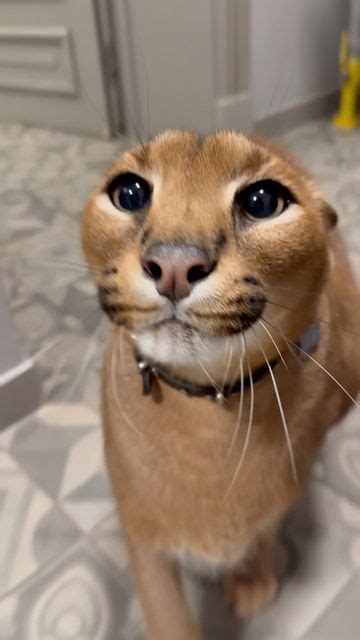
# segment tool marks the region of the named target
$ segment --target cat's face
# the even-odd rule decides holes
[[[301,310],[319,291],[327,266],[326,229],[322,202],[310,180],[289,158],[265,143],[259,143],[243,135],[224,132],[209,137],[203,141],[189,133],[170,131],[159,136],[149,143],[124,154],[118,159],[89,199],[82,223],[83,245],[96,284],[103,309],[115,323],[125,326],[142,340],[145,349],[161,338],[162,347],[170,354],[212,340],[213,347],[226,336],[252,331],[263,316],[284,324],[286,312],[281,305]]]

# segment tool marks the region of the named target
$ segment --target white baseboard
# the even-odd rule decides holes
[[[278,113],[273,114],[265,118],[260,119],[254,122],[253,128],[257,132],[271,137],[275,137],[280,134],[309,120],[325,117],[335,113],[338,103],[339,91],[324,94],[316,97],[304,103],[290,107]]]
[[[251,131],[252,127],[251,118],[252,104],[250,92],[244,92],[217,98],[215,102],[215,129],[227,129],[246,132]]]

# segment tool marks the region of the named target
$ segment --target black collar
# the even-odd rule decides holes
[[[158,378],[174,389],[185,392],[188,396],[203,397],[210,397],[216,400],[218,403],[223,404],[230,395],[237,393],[241,390],[242,384],[240,379],[231,385],[227,385],[223,388],[209,385],[197,385],[171,375],[157,364],[153,364],[147,360],[137,352],[134,353],[139,372],[142,378],[142,387],[143,395],[150,395],[152,391],[152,385],[155,378]],[[317,347],[320,341],[320,330],[318,321],[314,321],[303,331],[299,337],[298,342],[300,349],[300,358],[304,358],[310,350]],[[266,363],[252,372],[252,381],[255,383],[264,377],[278,363],[280,358],[269,361],[269,367]],[[250,387],[250,377],[248,376],[243,381],[244,388]]]
[[[152,386],[154,378],[158,378],[174,389],[185,392],[188,396],[197,397],[211,397],[221,404],[231,395],[239,392],[242,386],[241,379],[236,380],[233,384],[221,388],[220,386],[202,385],[193,384],[178,377],[172,376],[157,364],[151,364],[143,357],[139,353],[135,353],[135,357],[139,372],[142,378],[142,389],[143,395],[150,395],[152,391]],[[265,364],[252,372],[252,380],[254,384],[269,373],[269,366]],[[248,376],[243,379],[243,387],[246,388],[250,386],[250,377]],[[270,367],[273,369],[280,359],[278,358],[269,362]]]

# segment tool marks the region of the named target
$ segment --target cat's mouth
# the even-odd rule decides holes
[[[177,309],[175,314],[176,320],[201,332],[210,335],[226,336],[240,333],[246,330],[257,322],[262,315],[266,305],[266,300],[264,295],[251,297],[247,305],[241,304],[239,307],[233,304],[218,306],[209,304],[194,307],[190,306],[185,307],[181,306]]]
[[[207,287],[206,293],[195,290],[184,291],[184,295],[177,298],[164,292],[156,296],[142,295],[144,288],[136,283],[133,291],[124,288],[116,281],[117,267],[104,270],[104,276],[98,284],[98,294],[100,305],[111,321],[118,325],[122,325],[131,331],[154,330],[164,325],[190,328],[194,332],[211,336],[228,336],[241,333],[257,322],[262,315],[267,302],[263,282],[251,275],[233,277],[233,283],[227,282],[223,290],[218,286],[213,289]]]
[[[122,325],[131,330],[139,331],[144,330],[156,331],[160,327],[185,327],[195,332],[212,336],[228,336],[243,332],[257,322],[262,315],[266,304],[266,299],[263,291],[246,295],[240,295],[227,299],[211,299],[192,302],[185,299],[178,302],[169,300],[163,301],[161,305],[138,300],[126,302],[119,298],[119,289],[99,286],[98,290],[100,306],[112,322],[118,325]]]

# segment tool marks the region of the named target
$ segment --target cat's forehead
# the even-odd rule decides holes
[[[125,169],[143,172],[154,172],[164,176],[183,176],[187,178],[207,180],[218,182],[230,181],[242,173],[255,174],[275,160],[273,154],[244,135],[230,132],[221,132],[202,138],[196,134],[180,131],[168,131],[156,137],[150,142],[139,146],[123,155],[115,165],[115,170],[121,170]]]

